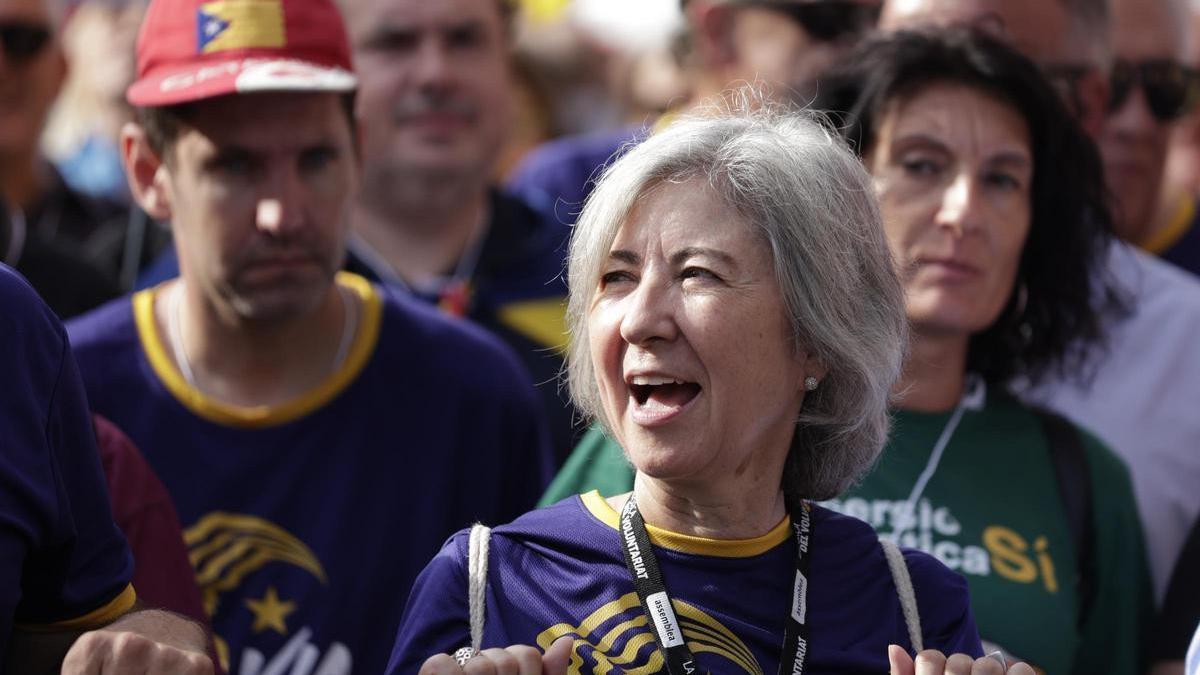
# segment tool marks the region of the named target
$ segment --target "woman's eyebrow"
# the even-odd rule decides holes
[[[621,249],[622,250],[613,250],[609,252],[608,259],[611,261],[616,261],[635,266],[639,263],[640,258],[635,252]]]
[[[673,266],[678,266],[682,264],[687,260],[694,257],[703,257],[714,258],[726,265],[732,267],[737,267],[736,261],[732,256],[725,252],[714,248],[695,246],[683,248],[677,251],[671,256],[670,261]]]

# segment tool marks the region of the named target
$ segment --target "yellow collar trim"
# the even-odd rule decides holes
[[[176,399],[198,416],[222,425],[244,428],[260,428],[284,424],[304,416],[324,405],[342,392],[357,376],[369,360],[377,344],[382,312],[382,301],[374,287],[363,277],[339,271],[335,283],[360,298],[363,309],[352,345],[341,367],[314,388],[287,402],[274,406],[236,406],[214,399],[188,384],[170,357],[160,337],[154,313],[154,302],[161,290],[162,285],[136,293],[132,299],[134,316],[141,344],[154,372]]]
[[[679,109],[670,109],[660,115],[653,125],[652,128],[652,133],[657,133],[663,131],[672,124],[675,120],[679,118],[680,114]]]
[[[731,558],[752,557],[766,552],[786,541],[790,535],[790,516],[785,516],[783,520],[769,532],[756,538],[740,540],[719,540],[676,533],[656,527],[647,523],[647,529],[652,543],[660,547],[684,553]],[[592,515],[611,528],[619,532],[619,515],[600,494],[597,489],[579,496],[584,506]]]
[[[1184,236],[1192,224],[1196,211],[1196,202],[1193,197],[1189,196],[1181,199],[1167,225],[1153,234],[1141,244],[1141,248],[1151,254],[1158,255],[1169,249]]]

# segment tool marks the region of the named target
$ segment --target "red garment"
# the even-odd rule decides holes
[[[209,628],[209,620],[204,609],[175,508],[165,488],[132,442],[113,424],[99,415],[93,415],[98,448],[109,491],[115,521],[127,539],[134,558],[135,569],[132,583],[139,599],[147,607],[169,610],[186,616]]]

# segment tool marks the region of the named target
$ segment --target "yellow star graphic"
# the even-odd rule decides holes
[[[256,633],[261,633],[269,628],[273,629],[282,635],[287,635],[286,617],[296,610],[296,603],[280,601],[275,587],[270,586],[261,600],[246,599],[245,604],[255,615],[252,630]]]

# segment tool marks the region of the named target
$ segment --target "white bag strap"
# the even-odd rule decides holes
[[[918,607],[909,571],[900,548],[893,541],[881,537],[879,540],[884,552],[896,587],[912,647],[917,652],[923,651],[923,640]]]
[[[485,621],[485,597],[487,577],[490,528],[478,523],[472,527],[470,534],[468,567],[469,585],[469,607],[471,646],[477,653],[480,649]]]

